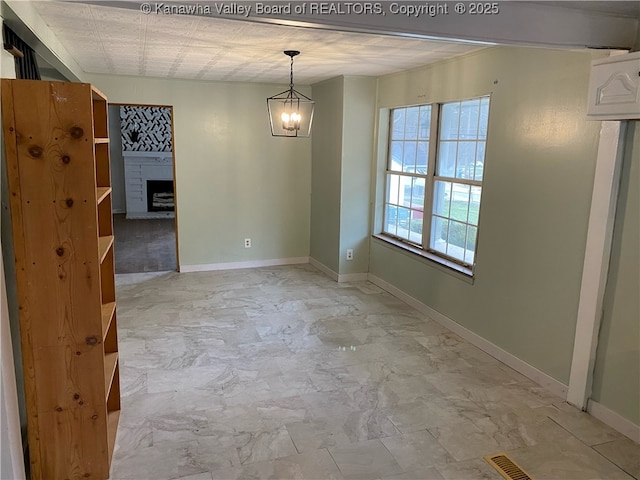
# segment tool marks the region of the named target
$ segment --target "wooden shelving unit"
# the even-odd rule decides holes
[[[85,478],[108,479],[120,413],[119,365],[114,273],[112,205],[109,163],[107,101],[104,95],[88,84],[2,79],[2,116],[10,197],[28,423],[28,438],[32,480]]]

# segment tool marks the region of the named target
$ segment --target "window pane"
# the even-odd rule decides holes
[[[431,248],[442,253],[446,253],[447,249],[447,237],[448,225],[449,221],[443,218],[437,216],[433,216],[432,224],[431,237]]]
[[[408,239],[409,227],[410,211],[408,208],[398,207],[398,222],[397,235],[403,238]]]
[[[438,175],[446,177],[454,177],[455,164],[457,151],[457,142],[443,142],[440,142],[440,147],[437,166],[438,166]]]
[[[452,193],[451,200],[451,211],[450,218],[464,222],[467,222],[469,206],[469,193],[470,187],[467,185],[453,183],[451,193]]]
[[[448,217],[449,215],[451,192],[451,183],[449,182],[435,181],[435,187],[434,198],[433,213],[441,216]]]
[[[391,152],[389,164],[388,169],[394,171],[402,171],[403,151],[403,142],[397,141],[393,141],[391,145]]]
[[[419,111],[419,107],[412,107],[406,109],[405,138],[408,139],[417,139],[418,133]]]
[[[392,139],[400,139],[404,138],[405,120],[405,109],[397,109],[393,111],[393,116],[392,123],[393,121],[392,134]]]
[[[483,177],[484,160],[485,154],[486,143],[483,141],[479,141],[477,144],[476,156],[475,167],[475,180],[482,181]]]
[[[474,175],[474,166],[476,155],[476,142],[459,142],[458,146],[456,168],[456,178],[473,179]]]
[[[387,203],[398,205],[399,203],[399,188],[400,176],[391,174],[387,176]]]
[[[415,243],[420,245],[422,244],[422,240],[423,220],[421,211],[411,210],[411,215],[409,231],[409,240]]]
[[[478,123],[480,108],[480,99],[466,101],[461,103],[461,108],[459,130],[459,139],[476,139],[478,131]]]
[[[423,175],[427,174],[428,162],[429,146],[429,142],[418,142],[418,146],[416,160],[416,173],[423,174]]]
[[[411,191],[412,177],[408,176],[399,176],[399,201],[398,205],[404,206],[409,208],[411,204]]]
[[[469,226],[467,228],[467,232],[466,249],[464,261],[470,264],[473,264],[476,244],[477,234],[477,227]]]
[[[447,246],[447,254],[460,260],[464,260],[464,248],[466,241],[466,224],[454,221],[450,221],[448,225]]]
[[[413,141],[405,142],[404,146],[403,167],[403,171],[410,173],[415,173],[415,169],[417,142]]]
[[[469,216],[468,223],[472,224],[477,226],[478,222],[480,203],[482,187],[472,186],[470,193]]]
[[[421,211],[424,209],[424,202],[425,182],[425,178],[413,178],[412,191],[411,207],[416,210]]]
[[[443,140],[453,140],[458,139],[458,131],[460,107],[459,102],[444,104],[441,112],[442,116],[440,138]]]
[[[469,264],[472,265],[473,265],[475,256],[475,252],[468,250],[466,250],[464,262]]]
[[[430,130],[431,110],[431,106],[420,106],[419,121],[419,139],[429,140],[430,136]]]
[[[387,204],[385,210],[385,220],[384,231],[393,235],[396,235],[397,227],[397,207],[392,205]]]
[[[487,135],[488,122],[489,106],[489,98],[486,97],[481,99],[480,114],[479,127],[478,138],[486,139]]]

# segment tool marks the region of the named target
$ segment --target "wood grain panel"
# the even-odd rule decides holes
[[[1,90],[3,123],[18,295],[32,480],[108,478],[120,407],[119,369],[117,365],[117,340],[113,267],[113,232],[107,143],[95,144],[94,130],[108,142],[106,99],[88,84],[21,80],[2,80]]]
[[[38,319],[39,328],[32,330],[36,345],[74,345],[84,343],[86,337],[99,335],[94,322],[87,322],[86,317],[99,318],[99,267],[96,256],[97,249],[96,196],[95,184],[86,180],[94,177],[93,145],[91,140],[92,119],[86,105],[90,98],[90,86],[55,82],[45,84],[45,89],[37,80],[14,83],[14,97],[21,97],[21,108],[15,111],[17,143],[17,158],[21,181],[22,228],[25,246],[25,272],[29,278],[31,291],[39,292],[38,299],[31,298],[19,306],[23,314]]]
[[[38,381],[38,412],[42,412],[81,407],[86,405],[95,408],[104,403],[106,393],[103,385],[97,378],[104,369],[104,360],[101,335],[92,339],[95,343],[91,345],[41,347],[36,349],[34,360],[36,377]]]
[[[42,456],[42,470],[47,473],[43,478],[47,480],[70,479],[84,480],[94,478],[104,479],[109,477],[109,456],[107,421],[107,410],[82,407],[43,413],[39,415],[38,420],[42,434],[41,442],[56,448],[44,448]]]
[[[23,223],[22,202],[20,183],[20,173],[17,160],[17,136],[14,113],[13,86],[13,81],[3,79],[1,83],[2,109],[2,117],[7,172],[12,222],[13,226],[12,231],[14,247],[18,304],[23,305],[27,304],[29,298],[28,291],[28,279],[25,274],[27,264],[23,231],[19,226]],[[31,317],[23,314],[20,306],[21,344],[26,404],[28,418],[33,418],[37,416],[37,392],[33,356],[34,352],[33,345]],[[33,480],[38,480],[42,478],[40,467],[41,463],[40,452],[40,439],[38,422],[29,421],[28,428],[28,442],[32,451],[29,456]]]

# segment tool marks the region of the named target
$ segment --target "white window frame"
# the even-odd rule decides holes
[[[466,99],[426,104],[402,106],[390,109],[389,114],[383,181],[383,202],[382,221],[378,237],[389,241],[395,245],[426,257],[439,263],[472,277],[477,257],[479,230],[479,212],[476,228],[476,234],[473,264],[431,248],[431,241],[433,217],[437,216],[433,211],[436,181],[441,181],[464,185],[483,188],[484,170],[482,180],[461,178],[453,177],[448,177],[437,174],[437,165],[441,139],[440,137],[443,105],[454,103],[459,103],[471,100],[489,99],[489,112],[491,108],[491,95],[481,95]],[[394,110],[431,106],[430,130],[427,169],[426,174],[421,174],[391,170]],[[388,184],[390,175],[406,176],[412,178],[423,178],[425,182],[424,191],[422,242],[418,243],[386,231],[387,223],[387,206],[389,202]],[[488,135],[484,138],[485,146],[485,155],[483,161],[483,169],[486,162],[486,147],[488,140]],[[479,207],[481,210],[482,202],[480,193]]]

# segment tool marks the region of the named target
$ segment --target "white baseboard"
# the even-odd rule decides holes
[[[353,282],[364,281],[368,280],[368,274],[366,273],[353,273],[349,274],[339,274],[338,277],[338,283],[349,282]]]
[[[359,273],[343,274],[339,274],[317,260],[309,256],[309,263],[318,269],[325,274],[330,278],[335,281],[339,283],[349,282],[364,281],[368,280],[368,273]]]
[[[601,404],[591,399],[589,399],[587,406],[587,411],[594,417],[613,428],[637,443],[640,443],[640,426],[635,424],[629,420],[625,418]]]
[[[309,257],[309,263],[328,276],[328,277],[337,282],[339,281],[339,275],[331,269],[322,263],[312,257]]]
[[[425,314],[435,321],[442,325],[490,355],[537,383],[566,401],[567,386],[494,344],[409,295],[382,279],[372,274],[368,274],[368,280],[383,289]]]
[[[252,268],[270,266],[301,264],[309,263],[309,257],[293,257],[289,258],[262,260],[210,264],[188,265],[180,265],[179,270],[181,272],[196,272],[209,271],[228,270]]]
[[[162,212],[126,212],[126,220],[135,219],[175,219],[175,212],[171,211],[172,212]]]

